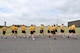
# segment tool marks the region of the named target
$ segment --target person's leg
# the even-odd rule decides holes
[[[3,34],[1,38],[5,38],[6,40],[6,31],[3,31],[2,34]]]
[[[74,35],[74,39],[77,39],[77,36],[74,32],[73,37]]]
[[[48,29],[48,33],[49,39],[51,35],[49,30]]]
[[[62,31],[59,35],[63,37],[64,39],[65,37],[65,35]]]
[[[54,34],[54,40],[56,40],[56,34]]]
[[[18,37],[21,38],[22,38],[24,34],[24,32],[22,31],[20,36]]]
[[[1,37],[2,39],[4,37],[4,31],[2,31],[2,35],[3,34]]]
[[[32,31],[31,30],[32,40],[35,40],[34,33],[34,31]]]
[[[53,31],[53,37],[55,41],[56,39],[56,33],[57,32]]]
[[[71,30],[70,37],[73,38],[74,38],[74,32],[75,31]]]
[[[34,34],[32,34],[32,39],[35,40]]]
[[[62,30],[61,33],[62,33],[62,37],[65,38],[64,30]]]
[[[40,29],[39,37],[40,35],[41,37],[41,33],[42,33]]]
[[[34,35],[36,35],[36,31],[35,30],[33,31]]]
[[[53,37],[53,31],[51,31],[51,33],[50,37]]]
[[[56,37],[58,34],[58,32],[56,28],[55,33],[56,31]]]
[[[14,37],[15,33],[14,34],[14,30],[12,30],[12,33],[10,37]]]
[[[70,33],[66,33],[68,34],[64,35],[68,38],[70,38]]]
[[[68,31],[70,32],[66,35],[68,39],[69,37],[70,39],[71,30]]]
[[[42,38],[44,38],[45,37],[44,32],[44,30],[42,30]]]
[[[22,33],[23,38],[26,38],[26,33]]]
[[[52,34],[48,33],[50,39],[51,36],[51,35]]]
[[[26,38],[26,31],[22,31],[22,37]]]
[[[53,33],[51,33],[50,38],[53,38]]]
[[[65,34],[63,32],[62,34],[63,38],[65,38]]]
[[[23,37],[25,38],[26,37],[26,33],[23,33]]]
[[[40,30],[40,35],[43,39],[44,35],[43,30]]]
[[[6,32],[5,30],[3,33],[4,38],[7,39]]]
[[[51,36],[50,37],[54,38],[54,33],[55,32],[51,31]]]
[[[17,38],[17,31],[15,31],[14,39],[15,38]]]

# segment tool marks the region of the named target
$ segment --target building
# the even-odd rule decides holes
[[[80,20],[74,20],[76,21],[72,21],[68,22],[68,27],[72,25],[73,24],[75,24],[76,27],[80,27]]]

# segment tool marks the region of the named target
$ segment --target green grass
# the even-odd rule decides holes
[[[10,35],[11,33],[11,32],[10,28],[8,28],[6,33],[8,34],[6,35]],[[80,28],[76,28],[76,33],[79,34],[80,34]],[[36,29],[36,34],[39,34],[39,30],[40,30],[38,26]],[[20,36],[21,32],[21,28],[18,28],[18,33]],[[28,35],[30,31],[29,32],[29,27],[27,27],[26,32]],[[47,34],[47,27],[45,27],[44,30],[45,34]],[[68,33],[68,28],[66,27],[65,33]],[[58,27],[58,33],[60,33],[60,27]],[[0,35],[2,35],[2,31],[0,27]]]

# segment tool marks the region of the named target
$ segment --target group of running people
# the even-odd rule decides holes
[[[68,38],[72,38],[77,39],[75,29],[76,28],[74,24],[70,26],[69,27],[69,32],[66,36],[65,33],[64,33],[66,28],[63,23],[60,30],[61,33],[59,34],[57,34],[58,25],[54,25],[52,26],[48,25],[47,30],[47,31],[49,38],[54,38],[52,39],[56,40],[56,36],[58,35],[62,35],[64,39],[67,35]],[[35,34],[36,30],[36,25],[31,24],[30,28],[29,26],[30,34],[26,36],[26,26],[24,25],[21,26],[22,34],[20,37],[21,38],[22,37],[27,38],[31,36],[33,41],[34,39],[35,41],[36,35],[35,37],[36,33]],[[18,33],[17,30],[18,32],[18,27],[14,25],[13,24],[10,28],[12,32],[11,37],[17,38],[18,37]],[[2,34],[4,34],[0,37],[3,38],[7,39],[6,33],[7,29],[7,28],[5,25],[3,28],[2,26]],[[41,24],[40,29],[40,34],[39,34],[42,38],[46,37],[44,35],[44,24]]]

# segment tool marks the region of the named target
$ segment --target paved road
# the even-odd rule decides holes
[[[57,40],[53,40],[53,39],[47,37],[43,38],[40,37],[38,38],[34,41],[30,38],[26,39],[22,39],[24,38],[20,39],[19,38],[17,39],[10,38],[6,39],[1,39],[0,37],[0,53],[80,53],[80,37],[79,35],[77,40],[65,38],[65,39],[61,37],[57,37]]]

